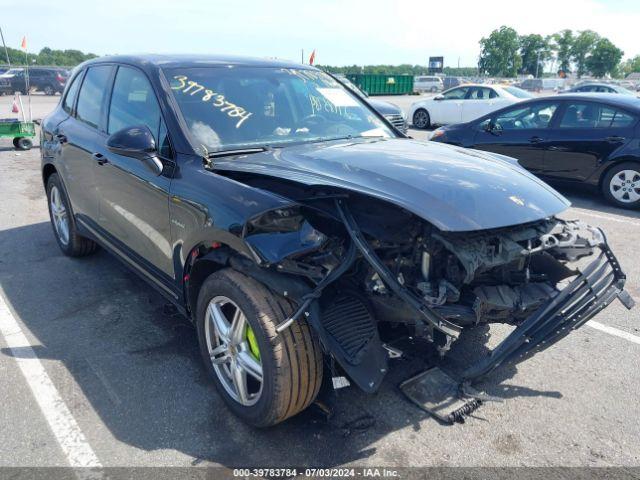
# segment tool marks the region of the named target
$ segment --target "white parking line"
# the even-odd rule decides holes
[[[635,221],[625,217],[612,214],[597,214],[590,211],[575,207],[572,207],[571,210],[574,210],[582,215],[583,215],[606,220],[635,226],[640,228],[640,222]]]
[[[640,344],[640,337],[616,328],[605,325],[596,321],[590,320],[585,324],[593,328],[609,334],[615,336],[622,338],[629,341],[633,343]]]
[[[0,332],[4,337],[41,410],[69,463],[73,467],[88,467],[99,468],[101,464],[71,413],[53,384],[21,328],[1,294],[0,295]]]

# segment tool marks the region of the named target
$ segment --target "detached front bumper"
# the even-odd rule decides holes
[[[465,416],[477,408],[485,398],[470,386],[501,365],[518,363],[549,347],[583,325],[617,298],[630,310],[636,303],[624,289],[626,278],[615,256],[609,247],[603,233],[598,231],[602,240],[594,247],[600,250],[598,257],[577,273],[557,295],[549,300],[519,325],[483,360],[467,369],[460,378],[455,379],[436,367],[404,382],[401,387],[405,394],[416,404],[441,420],[448,422],[463,421]]]
[[[582,326],[591,318],[611,303],[615,298],[619,298],[626,308],[630,309],[636,304],[624,288],[626,277],[620,266],[618,261],[606,242],[604,235],[601,231],[602,241],[595,247],[601,251],[598,257],[579,272],[558,294],[543,305],[523,322],[495,348],[485,360],[467,370],[463,375],[463,381],[470,382],[477,380],[504,363],[518,363],[547,348]]]

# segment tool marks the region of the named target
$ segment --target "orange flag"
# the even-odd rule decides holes
[[[314,49],[311,54],[309,60],[309,65],[313,65],[314,64],[315,56],[315,49]]]
[[[24,51],[25,50],[27,49],[27,45],[26,36],[23,36],[22,43],[21,42],[21,47]]]

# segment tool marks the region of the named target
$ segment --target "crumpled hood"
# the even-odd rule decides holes
[[[256,154],[214,160],[214,169],[255,173],[294,181],[309,185],[333,186],[358,192],[391,202],[421,217],[443,231],[466,231],[496,228],[531,222],[555,215],[567,209],[570,204],[562,195],[520,167],[487,153],[437,143],[416,141],[411,139],[357,139],[292,146]]]

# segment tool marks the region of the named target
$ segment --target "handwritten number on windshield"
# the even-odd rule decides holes
[[[206,88],[194,81],[190,80],[184,75],[177,75],[172,77],[179,82],[177,85],[170,87],[174,90],[193,96],[204,91],[201,99],[204,103],[212,101],[212,106],[227,114],[230,118],[239,118],[236,124],[237,129],[252,115],[252,112],[248,112],[243,108],[227,100],[224,95],[218,93]]]

